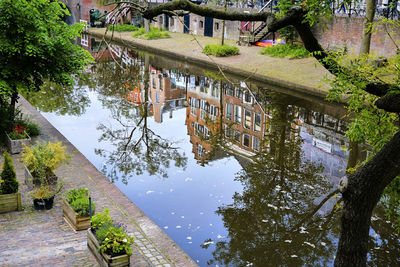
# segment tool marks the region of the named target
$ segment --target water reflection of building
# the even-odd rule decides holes
[[[160,123],[163,122],[163,113],[169,113],[169,117],[172,118],[173,114],[173,111],[184,107],[184,104],[186,99],[185,76],[173,70],[167,70],[157,69],[153,67],[150,67],[150,93],[151,107],[153,110],[155,121]]]

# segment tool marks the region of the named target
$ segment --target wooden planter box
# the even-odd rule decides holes
[[[31,142],[31,139],[28,134],[26,139],[24,139],[12,140],[6,132],[7,145],[9,149],[11,154],[16,154],[21,152],[23,148],[22,146],[22,142],[23,143],[28,146],[29,146]]]
[[[65,219],[76,231],[83,230],[90,228],[90,217],[88,216],[81,216],[76,213],[65,199],[63,201],[63,215]],[[94,214],[95,213],[91,214],[94,215]]]
[[[21,211],[22,207],[21,202],[21,194],[19,193],[15,193],[13,194],[8,194],[0,195],[0,213],[3,213],[13,211]]]
[[[125,266],[129,266],[130,264],[130,257],[126,254],[114,257],[112,257],[99,251],[100,246],[96,238],[91,230],[91,228],[90,227],[87,231],[87,244],[89,248],[93,254],[96,258],[97,261],[101,267],[113,266],[120,267]]]

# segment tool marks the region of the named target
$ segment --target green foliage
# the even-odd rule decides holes
[[[270,47],[266,47],[261,50],[261,54],[265,54],[269,55],[273,57],[277,57],[298,58],[302,58],[309,57],[311,56],[309,52],[302,46],[298,45],[284,44],[279,44],[281,45],[277,45]]]
[[[70,155],[65,152],[67,146],[62,146],[60,142],[54,143],[50,142],[46,143],[42,142],[30,147],[23,144],[24,150],[22,153],[22,158],[25,164],[34,177],[38,179],[43,183],[48,184],[48,178],[53,176],[55,169],[61,165],[62,163],[66,162],[70,159]]]
[[[400,178],[398,175],[391,183],[390,185],[385,188],[384,195],[381,201],[383,204],[386,211],[386,215],[388,219],[392,221],[395,227],[396,231],[400,234]]]
[[[237,55],[239,54],[239,48],[238,48],[235,46],[216,44],[211,44],[205,46],[202,52],[203,53],[207,55],[212,55],[218,57],[223,57]]]
[[[135,31],[132,36],[135,37],[143,39],[152,40],[154,40],[162,38],[169,38],[171,37],[168,32],[165,31],[165,30],[153,27],[152,26],[149,33],[146,33],[144,28],[142,27]]]
[[[112,218],[109,215],[109,209],[103,209],[105,210],[101,213],[98,213],[94,216],[91,219],[91,228],[96,231],[101,227],[105,225],[107,226],[112,224],[113,222]]]
[[[118,24],[116,25],[110,25],[108,26],[108,30],[120,32],[129,31],[137,31],[139,27],[128,24]]]
[[[90,215],[89,204],[89,192],[87,188],[79,188],[77,189],[72,189],[65,193],[66,199],[68,203],[69,203],[73,210],[81,216],[88,216]],[[94,214],[95,210],[95,204],[96,203],[92,202],[92,214]]]
[[[5,95],[9,97],[17,90],[27,91],[38,89],[46,78],[60,84],[72,84],[71,74],[77,73],[81,70],[93,60],[89,52],[71,42],[79,36],[83,29],[83,25],[77,24],[69,26],[61,20],[63,17],[70,14],[64,3],[60,1],[38,0],[33,1],[21,0],[2,0],[0,3],[0,25],[1,29],[0,36],[0,95]]]
[[[291,44],[292,44],[298,40],[298,34],[294,27],[292,26],[287,26],[277,31],[278,34],[285,39],[286,43]]]
[[[2,181],[0,185],[0,192],[3,194],[8,194],[17,193],[18,191],[19,184],[17,180],[16,179],[16,175],[10,154],[8,152],[4,152],[3,156],[4,160],[3,169],[0,176]]]

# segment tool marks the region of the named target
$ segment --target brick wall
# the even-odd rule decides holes
[[[359,53],[362,33],[362,26],[363,22],[362,18],[336,17],[332,21],[327,23],[327,29],[323,31],[321,26],[314,28],[313,30],[317,38],[323,47],[329,49],[346,46],[348,50],[354,53]],[[389,57],[395,54],[396,48],[391,41],[389,36],[379,27],[379,31],[373,34],[371,42],[371,53],[381,56]],[[391,35],[395,40],[400,41],[398,34]]]

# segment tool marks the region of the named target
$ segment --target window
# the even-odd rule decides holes
[[[260,141],[258,137],[254,136],[253,137],[253,141],[252,146],[253,150],[258,151],[260,150]]]
[[[226,106],[226,113],[225,117],[230,120],[232,120],[233,112],[233,105],[229,103],[227,103]]]
[[[250,147],[250,135],[248,134],[243,134],[243,145],[247,147]]]
[[[257,132],[260,132],[261,130],[261,114],[257,113],[254,113],[254,128],[253,130]]]
[[[219,30],[219,23],[217,21],[215,24],[215,29],[218,30]]]
[[[243,95],[243,91],[239,88],[235,88],[235,97],[240,98],[241,99]]]
[[[240,132],[235,130],[234,133],[234,141],[241,143],[240,142],[241,133]]]
[[[170,22],[170,26],[174,26],[174,17],[170,17],[170,21],[169,19]]]
[[[247,129],[251,129],[251,111],[245,109],[244,112],[244,127]]]
[[[234,95],[234,91],[232,87],[230,85],[226,84],[225,85],[225,94],[229,96],[233,96]]]
[[[204,22],[202,21],[200,21],[200,28],[202,29],[204,26]]]
[[[161,15],[159,18],[159,24],[163,24],[163,17]]]
[[[234,121],[239,124],[241,124],[242,110],[241,106],[239,106],[235,105]]]
[[[196,100],[195,98],[191,98],[190,100],[191,114],[194,116],[196,116],[196,109],[197,111],[196,106]]]
[[[251,104],[252,102],[252,97],[250,93],[248,92],[247,91],[244,95],[244,100],[243,98],[244,103],[246,103]]]

